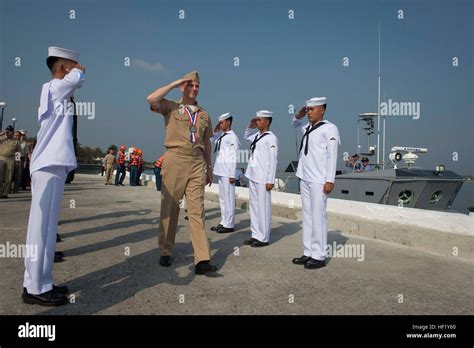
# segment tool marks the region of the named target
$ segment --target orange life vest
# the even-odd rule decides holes
[[[118,154],[118,158],[117,160],[119,165],[123,165],[125,162],[125,158],[126,158],[125,154],[121,151],[119,151]]]
[[[130,165],[133,166],[138,166],[139,158],[139,156],[134,154],[131,154],[130,157]]]
[[[163,159],[164,156],[161,156],[155,163],[155,167],[161,168]]]

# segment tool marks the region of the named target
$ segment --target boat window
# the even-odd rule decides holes
[[[400,203],[404,204],[402,205],[409,204],[412,199],[413,199],[414,195],[413,191],[409,190],[403,190],[398,194],[399,202]]]
[[[435,204],[439,202],[441,200],[442,196],[442,191],[439,190],[432,193],[430,199],[429,204]]]
[[[349,190],[341,190],[341,193],[344,194],[349,194]]]
[[[374,192],[368,191],[367,191],[364,193],[368,196],[374,196]]]

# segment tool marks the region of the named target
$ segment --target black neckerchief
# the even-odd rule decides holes
[[[321,121],[316,124],[311,126],[309,124],[308,127],[307,126],[306,131],[302,139],[299,151],[299,153],[301,152],[305,138],[306,138],[305,149],[304,148],[304,153],[306,156],[308,152],[309,134],[312,132],[317,129],[321,126],[327,123]]]
[[[256,147],[257,142],[263,138],[265,136],[269,134],[270,133],[263,133],[259,138],[259,134],[257,134],[250,146],[250,149],[253,155],[253,153]]]
[[[219,137],[219,138],[216,142],[214,150],[214,153],[218,151],[219,149],[220,151],[221,142],[222,138],[228,134],[229,133],[224,133],[223,135]]]

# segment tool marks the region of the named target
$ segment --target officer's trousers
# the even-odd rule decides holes
[[[114,167],[113,165],[107,165],[106,168],[106,184],[112,185],[112,179],[113,175]]]
[[[1,158],[1,160],[5,162],[4,168],[3,183],[4,184],[0,183],[0,196],[8,196],[8,195],[11,191],[12,182],[14,170],[15,162],[13,158]]]
[[[51,167],[47,167],[32,173],[32,197],[26,242],[26,249],[34,251],[25,256],[25,261],[24,286],[30,294],[41,294],[52,289],[53,283],[52,271],[56,244],[56,238],[58,221],[67,173],[66,167],[60,166],[55,166]]]
[[[327,196],[323,191],[324,185],[319,183],[300,180],[300,186],[302,206],[303,224],[303,237],[304,255],[317,260],[324,260],[326,257],[326,251],[328,228],[328,221],[326,209],[327,201]]]
[[[191,239],[194,250],[194,262],[196,264],[202,261],[210,260],[210,248],[208,239],[205,231],[204,188],[206,180],[205,171],[205,162],[201,151],[195,154],[190,154],[176,150],[169,150],[162,163],[161,172],[162,180],[161,209],[159,229],[159,243],[160,251],[162,256],[167,256],[171,255],[174,245],[180,206],[180,202],[186,193],[186,198]]]
[[[270,238],[271,220],[271,214],[272,210],[271,201],[271,191],[266,191],[266,185],[257,183],[249,179],[249,195],[250,217],[252,238],[254,238],[262,242],[268,243]]]
[[[220,223],[223,227],[228,228],[234,228],[235,220],[235,185],[229,182],[229,177],[223,177],[219,176],[218,179],[219,191],[219,195],[221,214],[221,219]]]

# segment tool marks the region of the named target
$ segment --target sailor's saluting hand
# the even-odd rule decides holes
[[[85,66],[80,64],[76,64],[73,68],[76,68],[80,70],[84,73],[85,73]]]
[[[295,114],[295,118],[300,119],[304,117],[305,115],[306,117],[306,113],[307,111],[305,106],[303,107],[299,110],[297,114]]]
[[[84,73],[85,73],[85,66],[84,66],[80,64],[76,63],[72,68],[68,69],[66,69],[67,73],[69,73],[72,69],[76,68],[80,70]]]
[[[248,127],[252,129],[258,128],[257,127],[257,118],[252,118],[250,122]]]

